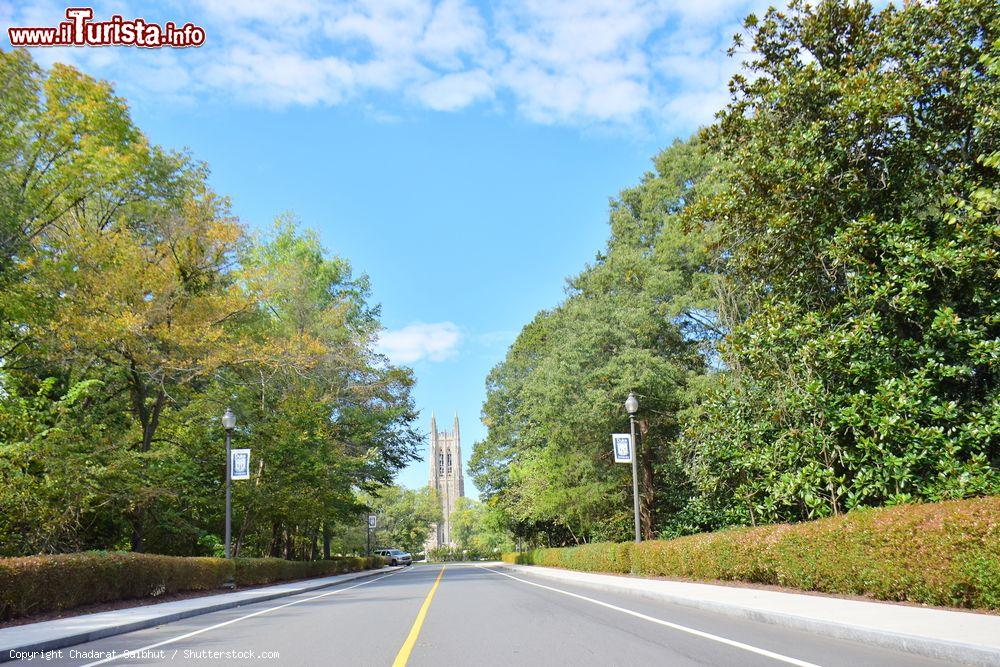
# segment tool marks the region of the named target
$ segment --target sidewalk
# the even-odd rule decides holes
[[[551,580],[554,586],[559,582],[607,592],[657,600],[833,637],[969,665],[1000,666],[1000,616],[938,609],[737,587],[579,572],[546,567],[491,563],[512,572]]]
[[[312,591],[349,581],[393,572],[403,568],[387,566],[377,570],[369,570],[320,578],[303,580],[234,592],[121,609],[11,627],[0,629],[0,663],[14,659],[12,652],[39,652],[67,647],[102,638],[151,627],[193,616]]]

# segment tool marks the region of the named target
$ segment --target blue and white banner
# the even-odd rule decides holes
[[[231,452],[231,460],[230,467],[232,480],[242,480],[250,478],[250,449],[233,449]]]
[[[612,434],[613,450],[614,463],[632,463],[632,439],[630,434],[626,433],[624,434]]]

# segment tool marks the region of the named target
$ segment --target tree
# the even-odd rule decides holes
[[[251,239],[229,212],[227,200],[208,188],[206,166],[148,144],[109,85],[64,66],[42,71],[24,52],[0,53],[0,130],[0,352],[0,552],[12,555],[91,548],[128,548],[180,554],[214,553],[221,547],[224,456],[218,417],[228,405],[238,413],[237,442],[254,449],[252,480],[235,486],[236,552],[312,559],[329,553],[332,536],[364,510],[356,494],[388,485],[398,470],[417,457],[412,371],[392,365],[375,351],[380,325],[366,276],[353,274],[350,262],[324,250],[313,233],[301,231],[290,216],[281,217],[270,235]]]
[[[949,0],[875,11],[869,4],[826,1],[813,5],[797,2],[747,19],[748,72],[731,80],[732,99],[714,126],[660,153],[655,170],[612,202],[609,243],[596,262],[570,281],[567,300],[527,325],[488,379],[483,414],[490,434],[474,447],[470,467],[488,505],[500,512],[518,537],[543,545],[626,537],[627,473],[608,463],[607,434],[625,427],[620,398],[635,390],[645,410],[639,452],[644,533],[668,535],[739,524],[808,519],[867,506],[995,493],[1000,489],[998,367],[1000,268],[997,240],[1000,122],[994,102],[1000,92],[1000,10],[994,2]]]
[[[726,159],[723,171],[728,187],[689,210],[691,217],[718,226],[729,288],[741,291],[745,301],[723,349],[731,372],[690,432],[693,468],[706,499],[730,509],[729,521],[750,522],[798,519],[835,514],[855,507],[990,493],[1000,489],[998,436],[997,355],[1000,264],[996,247],[996,166],[988,161],[1000,142],[991,101],[1000,91],[1000,81],[985,59],[996,44],[1000,13],[995,3],[947,1],[874,11],[867,3],[824,2],[814,7],[799,3],[748,19],[752,76],[733,79],[733,100],[707,139]]]
[[[505,528],[502,515],[492,510],[486,505],[472,498],[464,497],[457,500],[456,507],[451,516],[452,537],[457,545],[457,549],[466,556],[493,558],[499,553],[511,550],[514,546],[509,533]]]
[[[374,543],[373,548],[399,548],[414,554],[422,551],[430,533],[431,526],[442,521],[440,505],[433,490],[429,487],[414,490],[396,485],[380,488],[377,493],[363,497],[363,501],[378,518],[379,526],[373,536]]]
[[[610,435],[629,426],[622,404],[629,391],[636,391],[643,405],[639,454],[642,528],[647,537],[654,535],[683,498],[676,447],[688,383],[704,369],[704,358],[697,353],[718,335],[707,307],[713,279],[706,234],[701,230],[686,230],[677,215],[709,185],[714,159],[696,144],[678,143],[656,158],[657,174],[648,174],[639,186],[623,191],[610,210],[611,239],[594,264],[570,281],[568,298],[556,309],[542,312],[524,329],[503,362],[489,374],[484,419],[490,430],[486,440],[475,445],[469,467],[486,499],[507,514],[517,535],[527,537],[544,525],[548,540],[580,542],[623,537],[630,533],[630,471],[611,462]]]

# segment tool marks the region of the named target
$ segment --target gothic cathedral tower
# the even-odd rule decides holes
[[[443,546],[453,546],[450,519],[452,513],[456,508],[458,498],[464,497],[464,483],[461,453],[459,423],[457,413],[454,419],[453,432],[438,432],[435,418],[432,412],[430,428],[429,467],[429,486],[435,489],[440,503],[443,519],[441,523],[433,527],[426,546],[428,550]]]

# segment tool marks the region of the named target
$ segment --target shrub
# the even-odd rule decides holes
[[[278,581],[325,576],[380,567],[385,563],[382,558],[374,556],[370,557],[339,557],[328,560],[314,561],[290,561],[278,558],[235,558],[235,581],[237,585],[249,585],[264,584]]]
[[[231,575],[238,585],[263,584],[278,581],[330,575],[383,566],[383,560],[377,557],[359,558],[344,557],[326,561],[298,562],[272,558],[227,560],[218,558],[160,556],[147,554],[105,552],[85,552],[74,554],[0,558],[0,621],[33,614],[64,610],[80,606],[122,600],[155,597],[178,592],[220,589]]]
[[[233,564],[218,558],[189,558],[128,553],[85,552],[73,554],[0,559],[0,619],[4,620],[30,614],[62,610],[84,605],[136,598],[155,597],[180,591],[207,590],[220,588],[233,571]]]
[[[878,599],[975,608],[1000,609],[1000,496],[889,508],[857,510],[845,515],[810,522],[734,529],[637,544],[597,544],[503,554],[504,562],[562,567],[569,569],[710,580],[744,581],[832,593],[864,595]]]
[[[495,557],[495,554],[490,554],[487,552],[474,549],[467,549],[453,548],[446,546],[442,546],[430,550],[427,554],[428,560],[434,562],[455,562],[479,560]]]
[[[621,573],[629,573],[631,569],[633,543],[594,543],[564,548],[544,548],[522,553],[507,553],[500,556],[505,562],[558,567],[581,571]]]

